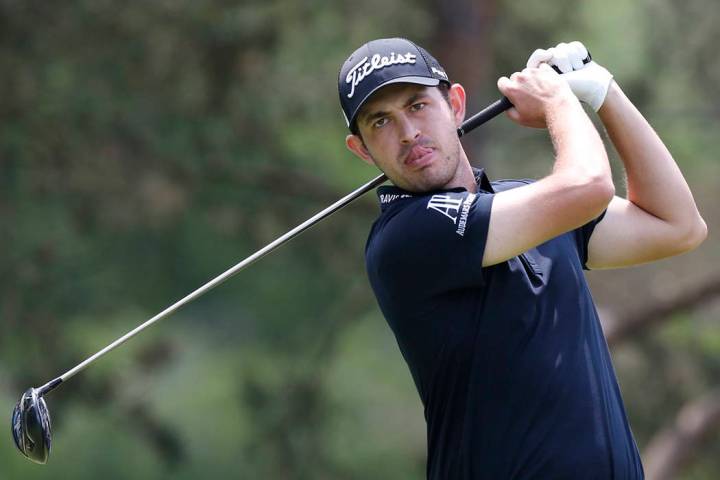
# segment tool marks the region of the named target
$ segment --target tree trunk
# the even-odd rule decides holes
[[[680,471],[693,459],[693,455],[699,450],[705,440],[720,427],[720,390],[716,390],[698,399],[689,403],[681,409],[674,423],[655,435],[646,448],[644,454],[645,473],[648,480],[671,480],[679,478]]]
[[[435,0],[430,7],[437,19],[435,34],[430,44],[432,53],[446,69],[451,81],[463,83],[471,99],[473,92],[481,91],[489,77],[489,67],[494,61],[491,39],[493,20],[496,8],[496,1],[450,0]],[[478,108],[473,101],[471,107]]]
[[[644,309],[624,314],[619,314],[611,312],[600,315],[604,331],[608,344],[612,345],[649,330],[667,320],[674,314],[697,307],[714,299],[720,295],[720,276],[709,279],[697,287],[674,295],[661,301],[650,303]]]

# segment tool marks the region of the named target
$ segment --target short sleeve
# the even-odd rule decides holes
[[[416,198],[374,232],[366,252],[368,272],[374,285],[380,285],[401,295],[432,295],[454,289],[480,286],[484,285],[482,263],[488,231],[493,194],[459,191],[442,193]]]
[[[596,226],[604,217],[607,211],[606,209],[601,215],[575,230],[573,231],[577,250],[582,266],[583,270],[589,270],[586,264],[588,259],[588,246],[590,238]]]

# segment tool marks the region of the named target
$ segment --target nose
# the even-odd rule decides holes
[[[420,135],[420,130],[416,124],[412,120],[412,119],[405,115],[402,115],[398,120],[399,126],[399,130],[401,143],[405,144],[409,144],[415,142]]]

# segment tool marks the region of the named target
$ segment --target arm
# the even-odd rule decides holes
[[[588,248],[588,267],[593,268],[612,268],[647,262],[689,251],[697,247],[707,237],[707,227],[698,211],[691,192],[682,174],[667,148],[642,115],[624,94],[614,81],[603,104],[598,113],[623,162],[627,175],[627,200],[616,196],[610,203],[606,216],[596,227],[591,237]]]
[[[483,263],[483,267],[502,262],[554,237],[581,226],[599,215],[606,207],[614,193],[606,151],[599,135],[567,84],[547,65],[543,64],[538,68],[529,68],[508,78],[503,77],[497,83],[502,93],[508,97],[515,107],[507,112],[511,119],[524,126],[547,127],[556,153],[555,164],[550,175],[530,185],[497,194],[493,200]]]

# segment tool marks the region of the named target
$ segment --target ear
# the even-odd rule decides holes
[[[466,94],[463,86],[455,82],[450,88],[448,94],[448,98],[455,120],[457,126],[460,126],[465,118],[466,108]]]
[[[371,165],[376,165],[365,145],[361,137],[353,134],[349,134],[346,138],[346,147],[354,154],[363,160],[367,163]]]

